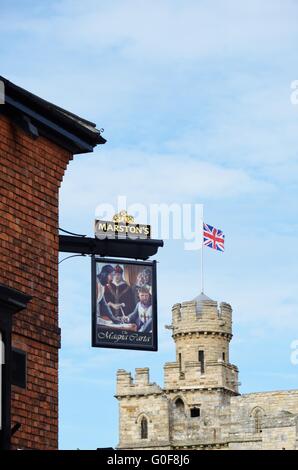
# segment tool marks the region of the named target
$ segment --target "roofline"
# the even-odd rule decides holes
[[[0,111],[7,115],[35,137],[43,135],[74,154],[85,153],[92,152],[94,147],[99,144],[105,144],[106,140],[101,135],[102,130],[98,130],[95,124],[45,100],[18,86],[1,76],[0,79],[4,84],[5,88],[5,100],[4,104],[0,106]]]

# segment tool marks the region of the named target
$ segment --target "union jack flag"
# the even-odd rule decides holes
[[[213,249],[223,252],[224,250],[224,244],[225,236],[221,230],[215,228],[210,225],[203,223],[203,245],[207,246]]]

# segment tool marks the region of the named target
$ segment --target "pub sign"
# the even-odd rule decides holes
[[[93,256],[92,261],[92,346],[97,347],[157,351],[157,307],[156,284],[156,262],[134,261],[119,259],[111,259]]]

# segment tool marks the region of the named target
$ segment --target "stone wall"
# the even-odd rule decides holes
[[[119,401],[120,427],[120,435],[119,448],[149,449],[219,449],[224,450],[249,449],[253,450],[268,449],[297,449],[298,390],[275,392],[254,393],[238,396],[238,368],[229,362],[229,343],[232,337],[232,310],[229,304],[223,303],[219,304],[208,299],[201,302],[192,301],[174,305],[173,310],[172,334],[176,347],[176,361],[164,364],[164,388],[149,383],[149,368],[136,369],[136,376],[134,381],[129,373],[120,369],[117,376],[117,397]],[[141,439],[140,425],[143,415],[148,419],[148,439]],[[204,368],[202,369],[198,354],[200,350],[204,351]]]
[[[172,334],[176,348],[176,361],[172,363],[166,363],[164,367],[165,389],[174,389],[179,386],[188,388],[195,387],[225,387],[238,394],[238,368],[229,362],[229,343],[232,337],[232,310],[230,305],[223,302],[219,304],[211,300],[201,302],[192,301],[174,305],[172,311]],[[199,351],[203,351],[204,357],[203,369],[199,359]]]
[[[136,369],[135,381],[132,379],[131,374],[123,370],[119,370],[117,374],[117,387],[116,396],[119,401],[119,448],[169,448],[169,403],[162,389],[158,385],[149,383],[149,368]],[[147,420],[148,428],[148,438],[142,439],[141,433],[141,421],[143,417]]]
[[[291,390],[289,391],[283,391],[263,392],[253,393],[231,398],[231,421],[229,431],[229,438],[232,440],[236,438],[243,443],[231,444],[232,448],[247,448],[245,438],[251,435],[258,435],[259,439],[259,448],[266,449],[296,449],[298,406],[298,390]],[[256,412],[259,416],[260,426],[259,432],[256,432]]]

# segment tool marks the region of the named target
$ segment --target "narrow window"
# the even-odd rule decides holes
[[[203,350],[199,350],[199,358],[200,368],[201,374],[204,374],[205,370],[204,357],[204,352]]]
[[[222,359],[225,363],[225,352],[223,352],[222,355]]]
[[[180,352],[179,354],[179,371],[180,375],[182,371],[182,356]]]
[[[26,387],[26,353],[23,351],[13,348],[12,349],[12,384],[25,389]]]
[[[148,437],[148,422],[146,418],[144,417],[142,417],[141,422],[141,439],[147,439]]]
[[[182,413],[184,412],[185,408],[183,400],[181,398],[177,398],[175,402],[175,406],[178,411]]]
[[[262,422],[263,414],[261,410],[259,409],[255,411],[254,416],[254,423],[255,433],[261,433],[262,431]]]
[[[200,417],[200,408],[191,408],[190,413],[191,418]]]

